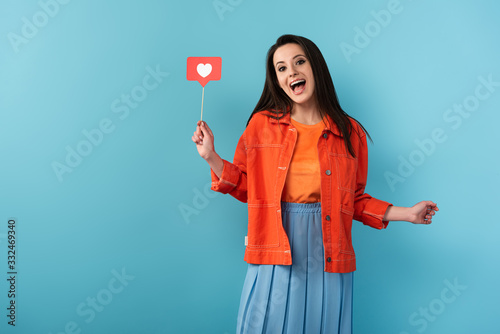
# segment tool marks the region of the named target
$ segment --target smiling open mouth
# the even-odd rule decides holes
[[[307,82],[303,79],[297,79],[290,84],[290,88],[292,89],[293,93],[297,95],[302,93],[305,88],[305,83]]]

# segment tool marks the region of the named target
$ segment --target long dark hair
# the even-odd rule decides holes
[[[269,48],[266,60],[266,78],[264,88],[261,97],[249,118],[247,122],[247,126],[254,114],[266,110],[271,112],[266,116],[279,120],[292,111],[293,106],[293,102],[279,85],[273,62],[274,53],[281,46],[292,43],[297,44],[304,50],[305,55],[311,66],[315,83],[315,89],[314,94],[321,117],[328,115],[336,125],[343,136],[346,148],[352,157],[356,157],[351,142],[350,137],[353,127],[349,119],[349,117],[358,123],[371,141],[371,138],[365,128],[356,120],[348,115],[341,107],[338,100],[334,85],[325,60],[319,48],[310,40],[304,37],[286,34],[279,37],[274,45]]]

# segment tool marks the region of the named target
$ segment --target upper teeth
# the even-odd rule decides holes
[[[291,87],[292,87],[300,83],[304,83],[306,81],[302,79],[300,80],[298,80],[291,83]]]

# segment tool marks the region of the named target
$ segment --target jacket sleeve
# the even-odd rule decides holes
[[[368,156],[366,135],[362,129],[357,125],[357,129],[360,133],[358,153],[358,165],[356,179],[356,187],[354,203],[354,219],[360,221],[364,224],[379,229],[387,228],[388,221],[384,221],[383,218],[388,207],[393,204],[372,197],[368,194],[364,192],[366,186],[368,166]]]
[[[246,131],[240,138],[237,145],[236,151],[234,156],[233,163],[231,163],[223,159],[223,170],[220,178],[211,170],[212,185],[210,189],[225,194],[229,193],[232,196],[242,202],[247,202],[247,165],[246,142]]]

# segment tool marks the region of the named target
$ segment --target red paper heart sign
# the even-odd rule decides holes
[[[221,76],[221,57],[187,57],[187,80],[193,81],[197,81],[204,87],[209,81],[213,81],[220,80]]]

